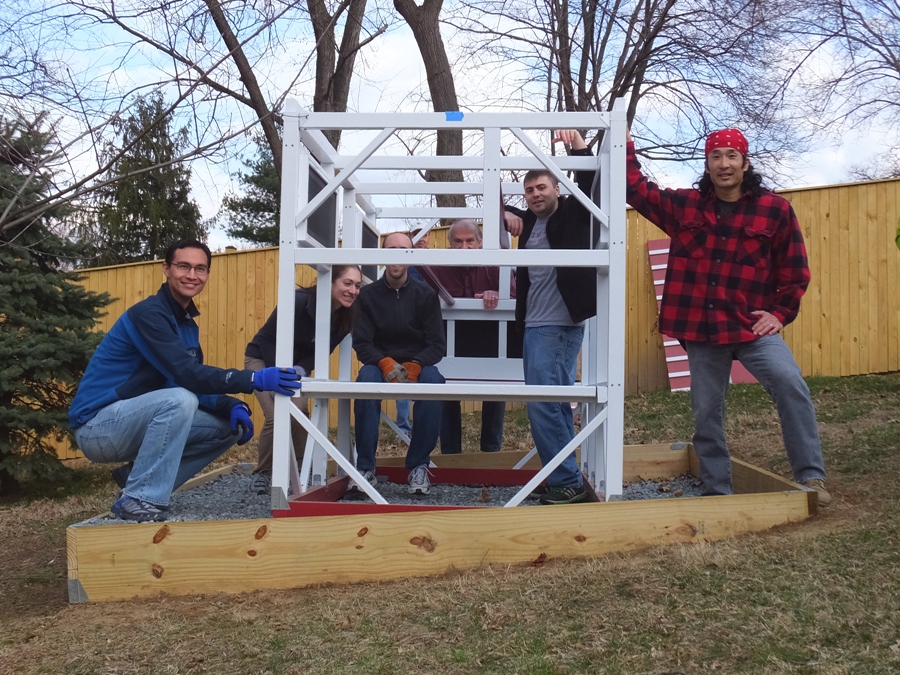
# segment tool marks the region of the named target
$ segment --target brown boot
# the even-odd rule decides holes
[[[818,496],[818,504],[821,506],[827,506],[832,503],[832,498],[828,491],[825,488],[824,481],[823,479],[813,478],[805,481],[803,485],[815,491]]]

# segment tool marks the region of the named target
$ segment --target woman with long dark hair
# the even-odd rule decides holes
[[[330,352],[353,330],[354,304],[361,286],[361,271],[357,265],[335,265],[332,270]],[[316,286],[298,288],[295,293],[294,341],[293,364],[298,374],[303,378],[313,370],[315,348]],[[267,392],[257,392],[257,398],[266,418],[258,442],[258,463],[254,473],[251,489],[258,494],[267,494],[271,487],[271,480],[273,451],[274,397]],[[276,308],[245,350],[245,368],[257,370],[275,365],[277,312]],[[292,419],[291,432],[297,463],[301,462],[308,434],[300,423]],[[302,410],[307,411],[308,399],[304,396],[294,398],[294,403]]]

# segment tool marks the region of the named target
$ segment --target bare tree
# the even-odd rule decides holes
[[[127,101],[135,94],[163,91],[173,102],[162,116],[175,115],[179,123],[191,126],[192,145],[177,161],[194,158],[224,159],[233,152],[235,139],[245,140],[253,126],[261,127],[280,172],[281,145],[277,115],[286,96],[303,94],[299,87],[314,78],[305,69],[316,50],[307,55],[292,45],[313,27],[302,0],[274,0],[264,3],[247,3],[234,0],[177,0],[160,4],[149,0],[70,0],[46,6],[13,0],[0,17],[0,99],[8,116],[46,110],[62,121],[53,128],[60,135],[58,152],[44,159],[60,183],[38,203],[13,202],[0,217],[0,231],[39,216],[38,211],[62,200],[81,199],[109,179],[106,172],[119,158],[105,153],[114,123],[122,118]],[[318,52],[323,59],[330,56],[333,66],[317,68],[317,91],[330,92],[326,104],[335,110],[346,109],[354,60],[360,49],[387,28],[383,23],[373,28],[365,14],[366,0],[336,0],[313,29],[318,41],[337,53]],[[115,60],[97,61],[94,52],[115,54]],[[50,53],[69,54],[73,63],[48,57]],[[339,49],[334,36],[343,27],[344,32]],[[309,0],[308,4],[325,6],[322,0]],[[91,60],[88,68],[77,67]]]
[[[424,0],[420,6],[413,0],[394,0],[394,6],[410,27],[416,40],[425,67],[429,91],[434,112],[458,111],[459,107],[453,73],[440,31],[440,14],[444,0]],[[463,155],[462,130],[439,130],[437,134],[436,155]],[[464,179],[460,170],[431,170],[426,172],[426,180],[433,182],[460,182]],[[438,206],[465,207],[465,197],[461,195],[435,195]]]
[[[896,151],[892,153],[886,153],[869,161],[864,164],[859,164],[852,166],[848,169],[848,176],[850,180],[857,181],[869,181],[883,179],[900,178],[900,153]]]
[[[655,159],[682,160],[699,158],[702,139],[711,128],[740,125],[754,132],[760,155],[772,155],[802,146],[803,135],[796,130],[797,114],[784,105],[792,75],[792,64],[780,21],[783,13],[791,11],[787,3],[778,6],[758,0],[609,0],[463,0],[461,9],[444,20],[466,35],[469,58],[475,63],[493,59],[519,64],[519,86],[536,94],[543,91],[543,109],[567,111],[609,110],[617,98],[626,97],[629,123],[633,123],[643,152]]]
[[[812,74],[809,99],[822,113],[828,123],[864,124],[878,120],[894,128],[900,127],[900,4],[895,0],[813,0],[797,22],[796,33],[806,38],[805,45],[809,54],[820,59]]]
[[[71,0],[88,16],[103,24],[112,24],[124,31],[133,39],[151,47],[173,62],[175,78],[180,87],[193,87],[208,105],[225,97],[249,109],[259,122],[273,155],[277,172],[281,171],[281,146],[278,113],[284,100],[300,81],[309,58],[298,61],[289,43],[297,36],[298,22],[311,23],[316,40],[316,64],[314,110],[346,110],[354,62],[360,49],[386,30],[386,23],[372,28],[363,40],[361,35],[366,25],[366,0],[339,0],[330,14],[324,0],[284,0],[262,4],[238,2],[231,0],[203,0],[202,4],[188,0],[178,0],[160,5],[142,0],[133,1],[134,10],[124,15],[120,4],[109,0]],[[343,33],[339,49],[336,32],[343,20]],[[265,92],[259,82],[264,76],[270,87]],[[257,72],[264,66],[271,68],[277,64],[277,68],[263,73]]]
[[[852,128],[877,128],[893,137],[896,147],[896,135],[900,128],[900,4],[895,0],[812,0],[797,18],[794,29],[809,64],[800,83],[810,115],[824,133],[839,135]],[[900,162],[895,152],[888,152],[865,165],[850,167],[848,174],[851,179],[864,180],[900,175]],[[890,136],[886,144],[891,145]]]
[[[367,0],[342,0],[333,12],[329,13],[325,0],[306,0],[316,40],[316,74],[313,110],[317,112],[342,112],[347,110],[350,87],[357,55],[363,47],[387,30],[387,24],[383,23],[361,41],[360,36],[365,18]],[[337,41],[335,30],[338,19],[346,9],[347,14],[339,47]],[[340,144],[341,130],[326,130],[325,135],[335,148]]]

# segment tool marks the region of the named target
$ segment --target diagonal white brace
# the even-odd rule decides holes
[[[411,440],[409,436],[399,428],[395,421],[390,418],[383,410],[381,413],[381,420],[387,423],[390,429],[397,435],[400,440],[408,446]]]
[[[517,493],[505,504],[504,508],[517,506],[567,458],[597,427],[605,421],[607,416],[605,408],[595,417],[545,466]]]
[[[519,139],[533,155],[539,161],[570,191],[571,196],[575,198],[587,209],[605,226],[609,227],[609,217],[592,200],[589,195],[585,195],[574,182],[570,180],[554,161],[543,153],[537,145],[520,129],[510,127],[509,131]]]
[[[384,497],[376,490],[369,483],[356,468],[328,439],[298,407],[292,406],[291,415],[304,427],[315,442],[319,444],[350,477],[355,480],[358,486],[377,504],[388,504]]]
[[[384,142],[395,132],[395,128],[386,128],[373,139],[340,173],[330,180],[322,190],[304,206],[300,210],[295,219],[295,226],[307,219],[331,196],[344,181],[349,179],[364,162],[381,147]]]
[[[533,447],[519,462],[514,465],[513,469],[520,469],[524,467],[537,453],[536,447]]]

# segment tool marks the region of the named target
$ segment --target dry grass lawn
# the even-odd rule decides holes
[[[104,468],[77,465],[73,485],[0,508],[0,673],[142,674],[245,673],[297,674],[508,673],[559,675],[581,673],[761,673],[884,674],[900,672],[900,508],[895,489],[900,477],[900,375],[811,380],[835,504],[807,523],[715,544],[677,546],[578,561],[552,561],[540,567],[491,568],[434,578],[227,596],[184,597],[117,603],[68,605],[66,590],[65,526],[107,509],[114,489]],[[735,386],[729,398],[729,437],[734,455],[786,476],[788,468],[773,407],[758,386]],[[661,393],[627,400],[627,443],[669,442],[689,439],[691,426],[687,395]],[[508,412],[507,449],[529,443],[523,411]],[[225,457],[226,462],[252,459],[252,447]],[[476,448],[474,420],[466,438],[467,450]]]

